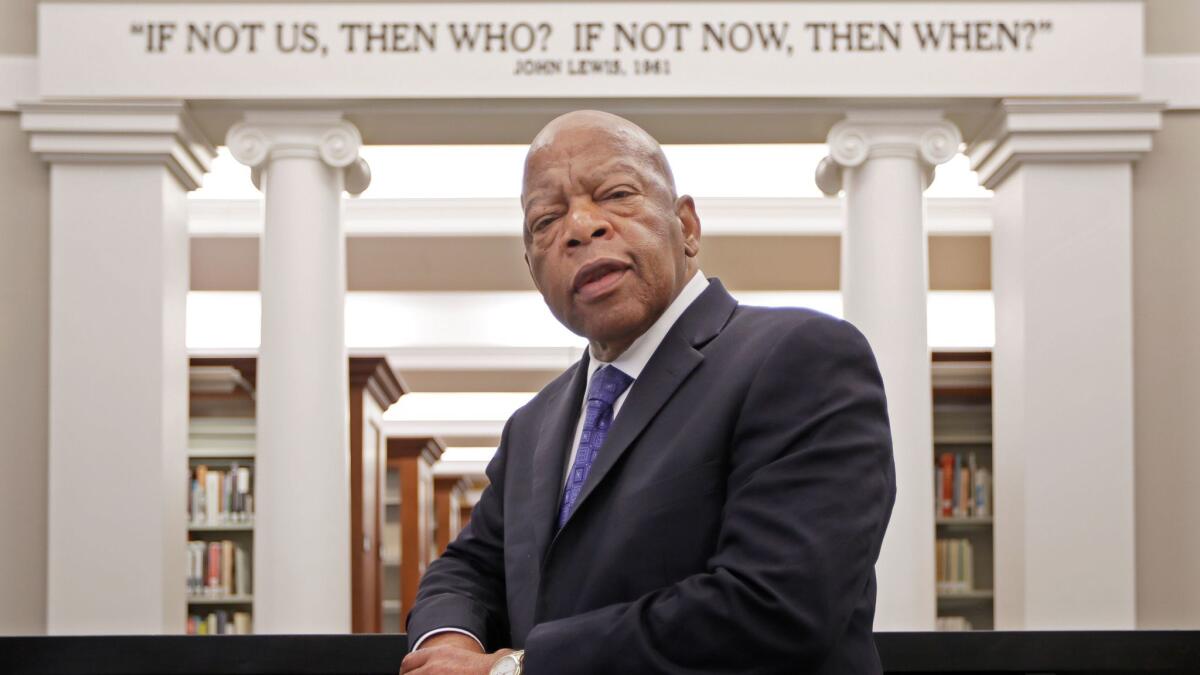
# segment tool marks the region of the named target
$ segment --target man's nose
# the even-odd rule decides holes
[[[609,232],[611,226],[596,206],[590,203],[573,205],[566,217],[568,229],[567,246],[572,247],[579,246],[593,239],[605,237]]]

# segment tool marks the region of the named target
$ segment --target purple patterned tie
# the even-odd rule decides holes
[[[634,379],[614,366],[607,365],[594,372],[589,385],[584,423],[574,463],[567,481],[558,518],[558,529],[565,524],[581,491],[589,471],[606,436],[613,419],[613,405]]]

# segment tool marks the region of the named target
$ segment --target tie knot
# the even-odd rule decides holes
[[[598,400],[611,407],[633,381],[631,377],[614,366],[606,365],[595,372],[592,377],[587,396],[588,400]]]

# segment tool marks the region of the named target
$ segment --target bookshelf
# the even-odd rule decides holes
[[[401,606],[401,522],[400,467],[397,461],[389,459],[386,464],[384,487],[381,542],[381,561],[383,569],[382,633],[403,633]]]
[[[383,558],[385,567],[384,598],[384,632],[401,632],[404,628],[404,617],[414,602],[419,581],[428,566],[437,556],[438,519],[435,510],[435,488],[433,467],[446,449],[441,439],[433,437],[411,438],[392,437],[387,439],[387,461]]]
[[[384,522],[390,500],[399,500],[395,493],[389,493],[386,486],[387,444],[383,426],[383,413],[407,391],[407,387],[383,357],[350,357],[349,366],[351,552],[352,630],[356,633],[377,633],[384,630],[384,597],[387,567],[384,560],[391,554],[384,541]]]
[[[450,543],[456,539],[464,524],[462,519],[463,508],[466,504],[466,492],[470,485],[466,477],[455,475],[445,475],[439,476],[435,474],[434,482],[435,504],[434,509],[437,521],[436,536],[436,556],[442,555]]]
[[[991,351],[939,351],[932,354],[934,504],[936,580],[937,629],[942,630],[989,630],[994,628],[994,508],[991,476],[993,475],[991,385]]]
[[[188,582],[186,590],[188,634],[251,634],[254,601],[252,584],[254,525],[254,465],[256,440],[253,359],[192,358],[189,370],[188,508]]]

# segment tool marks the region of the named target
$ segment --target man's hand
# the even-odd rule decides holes
[[[432,636],[423,643],[419,649],[407,655],[402,662],[401,675],[412,673],[419,675],[486,675],[493,665],[502,657],[511,651],[507,649],[491,654],[484,653],[478,643],[469,636],[452,632]]]

